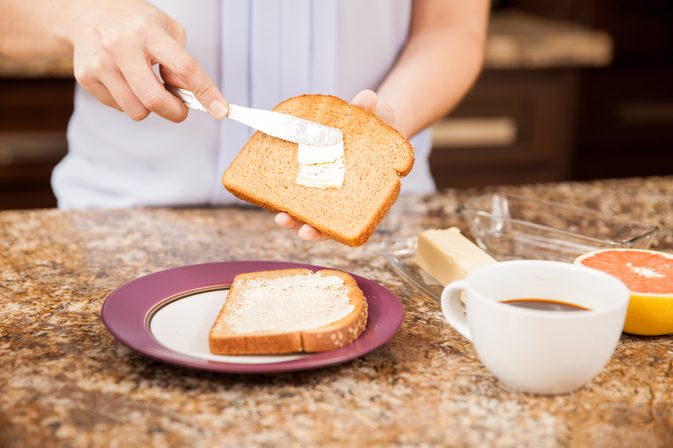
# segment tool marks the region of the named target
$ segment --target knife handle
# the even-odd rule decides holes
[[[205,112],[208,112],[206,108],[201,104],[194,94],[194,93],[188,90],[176,87],[168,84],[164,84],[165,88],[171,93],[183,102],[188,108]],[[224,104],[227,110],[227,115],[225,115],[225,119],[228,116],[231,110],[231,106],[225,99]]]

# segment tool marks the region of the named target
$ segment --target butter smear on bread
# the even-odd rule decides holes
[[[314,271],[299,268],[243,273],[234,278],[227,299],[209,332],[209,344],[211,353],[229,355],[277,354],[301,352],[319,352],[341,348],[357,339],[365,329],[367,320],[367,302],[355,279],[347,273],[326,269]]]
[[[342,319],[352,312],[354,307],[349,300],[349,291],[342,278],[336,276],[310,273],[284,277],[252,279],[247,281],[240,291],[241,299],[226,317],[220,322],[220,326],[225,324],[229,326],[230,331],[239,333],[282,332],[296,331],[317,328]]]
[[[344,150],[343,139],[337,143],[329,146],[313,146],[301,144],[298,145],[298,152],[299,172],[296,179],[296,183],[303,186],[322,189],[333,188],[342,188],[345,175]]]

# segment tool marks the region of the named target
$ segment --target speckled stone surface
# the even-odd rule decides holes
[[[402,198],[370,242],[360,248],[349,248],[333,242],[307,243],[273,224],[271,213],[250,209],[169,209],[68,212],[54,211],[0,212],[0,446],[37,447],[60,446],[126,447],[145,446],[360,446],[379,445],[637,447],[673,447],[673,336],[644,338],[624,335],[612,360],[595,380],[572,394],[550,397],[528,395],[512,391],[496,381],[479,362],[471,345],[445,324],[437,302],[416,293],[391,272],[378,251],[382,237],[415,233],[425,228],[462,223],[455,208],[475,191],[449,191],[426,198]],[[118,285],[144,274],[175,266],[214,260],[267,259],[307,262],[350,271],[378,281],[396,293],[407,309],[401,332],[383,347],[350,363],[314,371],[268,376],[216,375],[170,367],[140,356],[116,342],[101,324],[100,313],[104,298]],[[659,224],[664,228],[656,246],[673,251],[673,177],[587,183],[523,186],[507,190],[593,208]]]

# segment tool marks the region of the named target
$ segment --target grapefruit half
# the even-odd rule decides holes
[[[643,249],[605,249],[584,254],[575,259],[575,263],[603,271],[621,280],[627,286],[631,293],[624,330],[625,332],[640,335],[660,335],[673,333],[673,254]]]

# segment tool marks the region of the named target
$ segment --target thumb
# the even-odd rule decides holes
[[[380,100],[378,96],[374,91],[367,89],[368,90],[363,90],[356,94],[351,103],[362,107],[377,114],[380,118],[391,126],[395,126],[395,115],[394,111],[390,105]]]
[[[395,126],[396,118],[395,113],[392,107],[388,104],[380,100],[379,100],[377,104],[376,112],[379,117],[384,121],[390,125],[394,127]]]
[[[355,95],[351,102],[352,104],[357,105],[366,109],[372,112],[376,113],[377,98],[377,94],[371,90],[367,89],[361,91]]]

